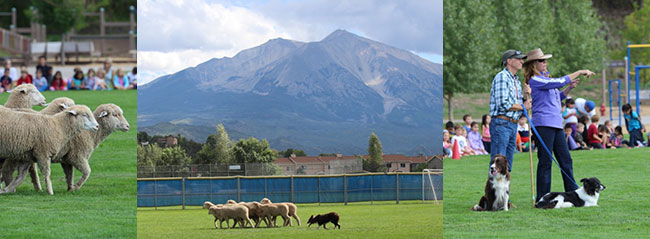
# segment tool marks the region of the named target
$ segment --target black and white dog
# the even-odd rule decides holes
[[[599,192],[605,190],[606,187],[595,177],[590,178],[584,178],[579,181],[583,183],[583,186],[574,191],[568,192],[551,192],[544,195],[534,207],[546,209],[558,208],[599,206],[597,204],[599,196]]]
[[[481,198],[478,204],[474,205],[471,209],[475,211],[494,211],[503,210],[508,211],[509,206],[509,193],[510,175],[508,169],[508,161],[504,156],[499,154],[494,157],[493,162],[490,166],[490,171],[485,188],[485,193]]]

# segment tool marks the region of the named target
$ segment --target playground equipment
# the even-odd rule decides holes
[[[613,110],[612,89],[612,83],[615,83],[617,92],[617,96],[616,107],[618,110],[618,125],[622,125],[621,103],[621,81],[620,79],[616,79],[614,80],[610,80],[608,81],[609,97],[609,105],[610,121],[613,121]]]
[[[626,69],[626,87],[627,103],[631,103],[631,98],[630,91],[629,87],[631,78],[632,71],[630,71],[631,63],[631,57],[630,48],[650,48],[650,44],[631,44],[627,40],[627,46]],[[635,81],[635,88],[636,92],[635,96],[637,114],[641,115],[640,114],[640,100],[639,71],[642,69],[650,69],[650,65],[635,65],[634,69]]]

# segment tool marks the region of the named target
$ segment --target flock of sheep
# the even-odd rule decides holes
[[[216,205],[208,201],[204,203],[203,208],[209,210],[209,214],[214,216],[214,224],[217,229],[217,221],[219,221],[219,228],[223,228],[222,225],[225,220],[227,224],[227,228],[230,228],[229,222],[230,218],[234,220],[233,228],[239,223],[240,227],[243,228],[249,226],[255,228],[259,227],[262,220],[269,227],[277,227],[276,220],[278,216],[282,217],[284,221],[283,226],[294,226],[291,220],[291,216],[297,221],[298,225],[302,225],[297,214],[297,207],[292,203],[272,203],[269,199],[265,198],[258,202],[240,202],[238,203],[233,200],[228,200],[226,204],[218,204]]]
[[[91,171],[88,161],[95,148],[114,131],[118,130],[126,132],[131,127],[124,117],[122,109],[114,104],[103,104],[97,107],[93,113],[86,105],[76,105],[72,99],[64,97],[54,99],[51,103],[47,104],[44,96],[31,84],[23,84],[13,89],[5,105],[0,107],[0,165],[2,169],[0,174],[6,186],[0,190],[0,194],[12,192],[25,180],[28,170],[36,190],[41,191],[41,185],[33,163],[37,163],[45,181],[48,194],[53,195],[53,191],[50,177],[50,163],[60,163],[66,176],[66,180],[69,191],[79,190],[88,178]],[[77,183],[73,185],[73,166],[83,174]],[[35,105],[48,106],[39,112],[32,110]],[[18,170],[18,174],[14,180],[14,170]]]

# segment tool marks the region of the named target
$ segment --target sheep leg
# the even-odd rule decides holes
[[[16,161],[8,160],[4,160],[4,162],[2,165],[2,170],[1,172],[2,176],[2,180],[5,184],[5,188],[13,181],[14,171],[16,171],[18,166]]]
[[[30,177],[33,185],[36,191],[40,191],[42,190],[38,174],[37,170],[33,163],[30,166],[29,171]]]
[[[247,219],[247,221],[251,226],[252,228],[253,226],[252,222],[249,218],[245,218],[246,221]]]
[[[74,186],[72,186],[70,191],[75,191],[79,189],[85,182],[88,178],[90,173],[91,173],[91,169],[89,165],[87,160],[74,160],[73,166],[79,170],[82,174],[81,178],[78,181]]]
[[[296,220],[299,226],[301,225],[301,223],[300,219],[296,213],[293,213],[291,216]]]
[[[73,166],[71,164],[63,163],[62,161],[61,165],[64,172],[66,178],[66,182],[68,186],[68,191],[70,191],[72,190],[74,174]]]
[[[29,163],[22,163],[18,165],[18,174],[15,180],[12,180],[10,184],[6,186],[3,190],[0,190],[0,194],[4,193],[15,192],[15,190],[18,186],[22,184],[22,183],[25,179],[26,178],[28,169],[31,164]]]
[[[50,168],[51,164],[50,159],[49,157],[42,157],[37,160],[37,161],[46,183],[46,188],[49,195],[53,195],[53,191],[52,184],[50,176],[51,176]]]
[[[215,229],[218,229],[217,224],[217,220],[218,220],[215,216],[214,223]]]

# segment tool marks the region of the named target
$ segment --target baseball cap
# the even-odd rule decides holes
[[[510,58],[526,59],[528,57],[524,54],[522,54],[522,52],[517,50],[513,50],[512,49],[505,51],[502,56],[502,65],[506,66],[506,60]]]

